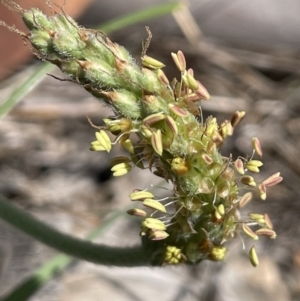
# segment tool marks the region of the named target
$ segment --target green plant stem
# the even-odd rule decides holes
[[[2,197],[0,197],[0,218],[39,241],[50,247],[54,248],[68,255],[91,262],[111,266],[130,267],[143,266],[147,266],[151,265],[150,260],[142,246],[125,247],[112,247],[105,245],[95,244],[90,242],[75,238],[69,235],[63,234],[53,228],[46,225],[25,212],[12,205]]]
[[[2,301],[23,301],[27,300],[34,294],[44,285],[70,264],[75,260],[69,256],[60,254],[55,257],[44,264],[24,280],[13,288],[13,289],[0,299]],[[106,228],[113,224],[114,221],[124,215],[124,212],[114,212],[100,225],[94,229],[88,234],[86,238],[91,240],[95,238],[104,232],[105,232]]]

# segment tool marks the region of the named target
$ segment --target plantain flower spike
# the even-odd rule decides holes
[[[262,162],[252,158],[256,154],[261,158],[262,152],[258,138],[253,138],[252,143],[254,152],[250,160],[226,157],[221,154],[220,147],[246,113],[237,111],[230,121],[220,123],[212,116],[202,120],[202,111],[196,101],[207,100],[211,97],[206,89],[194,76],[192,69],[186,70],[186,62],[182,51],[171,54],[179,71],[179,80],[169,81],[161,69],[166,65],[156,59],[146,55],[144,49],[141,64],[136,62],[125,48],[113,42],[101,31],[83,28],[63,12],[47,16],[35,7],[27,10],[18,9],[29,32],[20,34],[31,43],[34,53],[41,59],[54,64],[73,81],[81,86],[114,112],[115,116],[105,118],[104,125],[96,135],[97,140],[91,143],[91,150],[109,152],[111,147],[120,144],[127,153],[128,157],[118,157],[112,160],[112,171],[115,177],[129,173],[134,168],[143,168],[164,179],[173,185],[168,197],[161,198],[150,191],[136,189],[130,196],[131,201],[143,208],[134,208],[127,213],[142,219],[141,228],[142,243],[147,250],[153,265],[180,264],[196,264],[204,260],[220,261],[225,258],[227,251],[227,241],[242,234],[247,239],[257,240],[259,235],[275,238],[275,232],[267,227],[270,223],[264,215],[254,214],[244,220],[240,219],[239,208],[244,206],[251,198],[252,194],[244,190],[255,191],[256,181],[247,172],[258,173]],[[280,182],[281,178],[278,173],[265,180],[264,186],[272,186]],[[252,265],[258,266],[258,257],[253,246],[248,254]],[[110,137],[114,136],[117,143],[111,143]],[[13,1],[6,1],[13,7]]]

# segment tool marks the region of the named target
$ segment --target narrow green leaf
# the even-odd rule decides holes
[[[39,65],[33,75],[25,80],[24,82],[20,84],[20,86],[15,89],[9,97],[0,104],[0,118],[2,118],[6,116],[11,110],[16,105],[36,86],[43,80],[44,76],[47,72],[51,72],[54,68],[53,64],[48,63],[44,63]]]
[[[170,3],[160,4],[137,12],[112,20],[98,27],[100,29],[106,33],[109,33],[128,26],[136,23],[154,18],[171,13],[173,11],[178,9],[183,6],[182,5],[181,3],[177,2],[172,2]]]

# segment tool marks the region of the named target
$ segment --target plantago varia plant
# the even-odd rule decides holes
[[[194,264],[206,259],[214,261],[222,261],[227,253],[226,242],[241,233],[253,240],[258,240],[260,236],[266,236],[272,239],[277,237],[267,214],[249,213],[246,219],[240,219],[239,211],[252,197],[252,191],[257,191],[261,199],[265,201],[267,188],[275,185],[282,180],[278,172],[260,183],[256,183],[254,175],[264,163],[254,158],[263,156],[258,138],[252,138],[252,155],[247,159],[240,157],[235,160],[221,155],[220,149],[227,137],[232,135],[235,128],[245,116],[245,111],[236,111],[230,119],[219,123],[215,117],[203,118],[200,101],[210,99],[209,93],[199,81],[195,79],[193,69],[187,69],[185,57],[181,50],[171,54],[175,64],[180,73],[179,80],[169,81],[163,70],[164,64],[156,59],[146,55],[144,49],[141,59],[141,66],[133,59],[125,48],[113,42],[102,32],[81,27],[72,19],[64,13],[57,13],[47,16],[37,9],[24,10],[11,1],[2,1],[21,14],[30,33],[23,33],[11,28],[31,43],[33,53],[41,59],[56,65],[74,82],[79,84],[105,104],[111,107],[115,115],[104,119],[105,126],[100,127],[96,134],[96,140],[91,143],[90,150],[110,152],[112,146],[119,145],[127,151],[128,155],[115,158],[111,161],[113,176],[124,176],[135,167],[150,172],[173,185],[168,198],[161,198],[149,189],[137,188],[128,196],[134,205],[129,214],[142,218],[140,234],[142,238],[142,242],[153,264],[159,265],[189,263]],[[254,266],[258,265],[258,259],[254,246],[249,251],[250,261]],[[136,144],[132,140],[135,135],[139,138]],[[112,142],[109,133],[115,137]]]

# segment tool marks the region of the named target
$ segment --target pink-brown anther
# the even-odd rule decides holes
[[[189,115],[188,111],[185,110],[173,104],[170,104],[168,105],[171,111],[176,115],[180,117],[185,117],[189,116]]]
[[[201,99],[208,100],[211,98],[210,95],[205,87],[198,81],[197,81],[199,86],[197,90],[194,91]]]
[[[266,200],[266,195],[267,197],[266,192],[266,186],[262,183],[258,185],[258,190],[260,197],[262,200]]]
[[[245,172],[244,168],[244,164],[242,160],[239,158],[234,162],[234,166],[237,172],[241,175],[243,175]]]
[[[237,111],[232,115],[231,119],[231,123],[232,127],[235,127],[241,122],[245,115],[246,114],[245,111]]]
[[[157,71],[157,75],[160,81],[164,84],[168,86],[169,85],[169,81],[167,77],[162,69],[158,69]]]
[[[239,207],[242,208],[252,199],[253,194],[251,192],[247,192],[247,193],[243,195],[239,203]]]
[[[267,213],[264,214],[265,226],[269,229],[273,229],[273,224]]]
[[[255,138],[252,138],[252,146],[256,153],[261,157],[262,157],[262,150],[260,142],[257,137],[253,137]]]
[[[262,184],[263,184],[267,187],[275,186],[276,185],[282,181],[284,179],[280,176],[280,172],[278,172],[274,174],[269,177],[262,182]]]
[[[186,62],[185,57],[182,51],[179,50],[177,53],[178,54],[172,53],[171,54],[171,55],[179,71],[184,72],[186,69]]]

